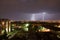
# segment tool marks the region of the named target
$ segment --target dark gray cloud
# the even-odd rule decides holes
[[[52,19],[50,18],[55,19],[60,19],[58,16],[60,15],[59,12],[60,14],[60,0],[0,0],[0,18],[7,18],[20,20],[21,19],[26,19],[24,18],[29,19],[30,19],[31,14],[32,16],[32,13],[36,14],[35,13],[39,14],[37,13],[47,12],[48,14],[52,14],[53,12],[54,16],[54,17],[50,17],[50,16],[47,18],[45,19],[50,19],[48,18]],[[57,18],[54,18],[55,16]],[[40,18],[35,18],[38,19]],[[29,15],[26,15],[27,14]],[[56,14],[57,14],[57,15],[56,16]],[[28,16],[29,16],[29,17],[28,17]]]

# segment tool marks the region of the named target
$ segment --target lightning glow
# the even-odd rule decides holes
[[[31,19],[31,20],[35,21],[33,20],[37,20],[35,18],[35,14],[32,14]]]

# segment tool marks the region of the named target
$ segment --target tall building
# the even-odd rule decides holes
[[[1,34],[2,30],[6,30],[4,31],[8,33],[8,31],[9,33],[11,28],[9,27],[11,27],[10,25],[11,21],[8,19],[0,19],[0,32]]]

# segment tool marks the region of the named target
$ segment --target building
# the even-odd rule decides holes
[[[11,26],[10,25],[11,21],[8,19],[0,19],[0,29],[1,27],[0,32],[1,34],[2,30],[5,30],[7,33],[10,32],[11,27],[10,29]]]

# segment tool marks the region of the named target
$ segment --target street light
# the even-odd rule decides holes
[[[44,18],[46,13],[45,12],[41,13],[43,14],[43,19],[42,19],[44,22],[45,18]]]

